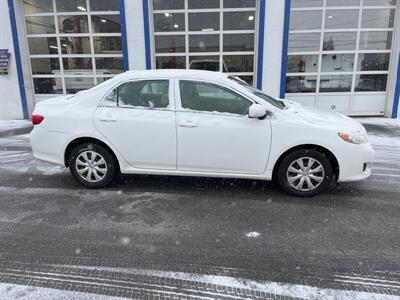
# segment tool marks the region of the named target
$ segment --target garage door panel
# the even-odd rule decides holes
[[[358,112],[368,112],[380,114],[384,113],[386,100],[386,93],[382,94],[356,94],[353,96],[352,111],[353,113]]]

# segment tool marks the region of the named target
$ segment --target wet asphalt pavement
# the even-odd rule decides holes
[[[315,198],[296,198],[285,195],[279,188],[268,182],[245,180],[152,176],[132,176],[120,178],[112,187],[100,190],[87,190],[74,181],[67,170],[33,159],[26,131],[0,133],[0,282],[37,286],[115,296],[152,298],[172,296],[179,298],[279,298],[278,294],[259,293],[250,284],[247,289],[231,288],[225,284],[207,286],[196,275],[218,275],[257,281],[270,281],[344,290],[361,291],[400,296],[400,127],[368,125],[367,129],[372,135],[377,157],[372,176],[363,182],[332,185],[329,191]],[[178,280],[162,272],[157,276],[136,270],[153,270],[191,274],[192,278]]]

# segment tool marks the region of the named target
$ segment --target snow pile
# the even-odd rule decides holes
[[[0,169],[6,170],[10,172],[27,173],[45,175],[53,175],[62,174],[67,171],[65,167],[56,165],[38,160],[34,158],[31,152],[27,151],[4,151],[0,150]],[[0,146],[1,144],[1,138],[0,140]]]
[[[30,120],[0,120],[0,133],[12,130],[23,128],[28,128],[32,126],[32,124]]]
[[[29,135],[27,134],[23,135],[20,135],[8,136],[5,138],[0,138],[0,147],[14,147],[12,148],[19,147],[31,148],[29,141]]]
[[[60,290],[48,288],[37,287],[20,285],[4,283],[0,283],[0,291],[1,299],[14,299],[25,300],[46,299],[69,300],[69,299],[80,300],[116,300],[127,299],[125,298],[115,297],[102,295],[92,294],[80,292]]]
[[[66,173],[65,167],[38,160],[34,158],[30,149],[29,136],[28,134],[23,134],[21,135],[9,136],[5,138],[0,138],[0,170],[6,170],[10,172],[27,173],[45,175],[54,175]],[[6,147],[12,147],[14,150],[7,150]],[[7,127],[11,129],[11,126]]]
[[[254,238],[259,236],[261,234],[257,232],[249,232],[245,235],[248,237]]]

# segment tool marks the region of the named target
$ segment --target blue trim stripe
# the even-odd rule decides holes
[[[400,53],[399,55],[397,69],[396,84],[394,96],[393,106],[392,113],[392,118],[397,118],[398,116],[399,101],[400,95]]]
[[[288,40],[289,30],[290,10],[291,4],[291,0],[285,0],[284,21],[283,33],[282,48],[281,70],[280,89],[280,98],[284,98],[285,96],[286,73],[287,65]]]
[[[18,37],[17,30],[13,0],[8,0],[9,15],[10,19],[12,34],[13,41],[14,53],[16,64],[19,86],[21,101],[23,115],[24,119],[29,119],[29,116],[26,97],[24,81],[22,67]]]
[[[261,0],[260,2],[259,15],[259,22],[258,43],[258,49],[257,70],[257,78],[256,87],[261,90],[262,89],[263,69],[263,62],[264,42],[265,20],[265,16],[266,0]]]
[[[151,52],[150,41],[149,22],[149,13],[148,0],[143,0],[143,12],[144,28],[145,48],[146,68],[147,69],[151,69]]]
[[[121,22],[121,27],[122,43],[123,61],[123,65],[124,71],[130,70],[129,69],[129,63],[128,52],[127,39],[126,24],[125,9],[125,5],[124,0],[119,0],[119,6]]]

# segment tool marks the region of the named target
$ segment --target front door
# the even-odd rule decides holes
[[[222,86],[200,81],[178,80],[175,90],[179,90],[178,103],[176,118],[178,141],[177,145],[178,153],[178,170],[225,173],[261,174],[265,170],[268,158],[271,139],[271,132],[269,120],[252,119],[248,117],[248,110],[252,102],[234,91]]]
[[[170,87],[170,80],[164,79],[160,80],[146,80],[130,81],[122,84],[113,90],[96,110],[94,118],[94,122],[97,129],[116,148],[131,165],[138,168],[163,169],[176,170],[176,130],[174,104],[169,101],[173,98],[173,92]]]

